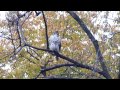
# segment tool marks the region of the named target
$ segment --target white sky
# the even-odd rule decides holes
[[[117,16],[118,11],[111,11],[108,16],[108,23],[111,25],[116,24],[112,21],[114,20],[110,20],[116,18]],[[103,24],[104,20],[105,22],[104,13],[106,12],[102,11],[104,12],[101,12],[97,19],[97,22],[94,24]]]
[[[5,17],[5,13],[9,11],[0,11],[0,18],[1,20],[5,20],[6,18]]]

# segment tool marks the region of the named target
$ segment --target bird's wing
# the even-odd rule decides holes
[[[49,43],[51,43],[53,40],[53,35],[51,35],[49,39]]]
[[[59,52],[61,49],[61,38],[59,36]]]
[[[59,47],[59,51],[61,51],[61,43],[60,41]]]

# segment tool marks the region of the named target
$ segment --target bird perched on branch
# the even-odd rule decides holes
[[[55,52],[53,53],[56,54],[60,52],[61,46],[61,39],[59,35],[58,31],[56,31],[50,36],[49,41],[49,49]],[[58,57],[56,56],[57,61],[58,59]]]

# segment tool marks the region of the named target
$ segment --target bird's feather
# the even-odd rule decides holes
[[[55,32],[50,36],[49,41],[49,49],[58,53],[60,52],[61,48],[61,38],[59,37],[59,33],[57,32]],[[55,58],[58,60],[58,57]]]

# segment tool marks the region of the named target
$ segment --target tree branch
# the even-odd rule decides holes
[[[35,11],[37,17],[39,14],[41,14],[41,11]]]
[[[69,11],[68,12],[78,23],[86,33],[92,42],[95,48],[98,60],[99,60],[102,68],[104,72],[105,73],[106,73],[107,78],[110,79],[112,78],[110,75],[104,62],[104,60],[99,47],[98,42],[91,33],[90,31],[84,23],[79,17],[79,16],[74,13],[75,12]]]
[[[21,27],[24,23],[29,17],[32,13],[32,12],[33,11],[29,12],[28,16],[26,17],[25,18],[21,25]],[[25,16],[27,13],[26,11]]]
[[[85,68],[89,70],[91,70],[100,74],[101,75],[102,75],[106,78],[108,78],[107,74],[104,72],[98,69],[91,66],[85,65],[82,64],[76,61],[65,56],[60,54],[61,53],[56,53],[57,57],[59,57],[72,63],[73,63],[73,65],[78,67]],[[45,49],[38,48],[30,45],[28,44],[26,44],[24,45],[35,49],[44,51],[49,52],[53,52],[53,51]],[[50,68],[46,68],[47,71],[55,68],[60,68],[58,67],[64,66],[64,65],[57,65],[59,66],[55,66]],[[65,64],[66,67],[66,65],[67,65],[69,64]],[[39,76],[38,74],[37,78]]]
[[[80,64],[79,65],[73,64],[58,64],[60,65],[56,65],[42,70],[40,71],[43,72],[51,70],[65,66],[69,66],[67,67],[72,66],[79,67],[91,70],[93,70],[94,68],[95,72],[102,74],[102,71],[91,66]]]
[[[42,69],[41,69],[40,73],[34,78],[38,78],[39,77],[41,73],[52,70],[58,68],[68,66],[68,67],[72,66],[79,67],[91,70],[92,72],[93,70],[97,73],[99,73],[99,74],[104,76],[105,77],[106,77],[105,73],[102,71],[98,69],[91,66],[81,64],[77,65],[73,64],[58,64],[60,65],[56,65],[48,68]]]
[[[45,51],[50,53],[54,51],[46,49],[39,48],[32,46],[29,44],[25,43],[25,47],[26,46],[39,50]]]
[[[48,36],[47,31],[48,33],[47,29],[47,25],[45,16],[43,10],[42,12],[45,25],[45,33],[46,37],[47,49],[49,49],[49,47]]]

